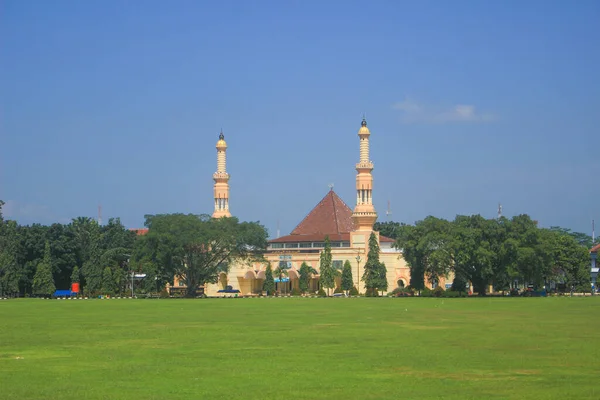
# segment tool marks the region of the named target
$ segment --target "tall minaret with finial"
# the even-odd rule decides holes
[[[226,153],[227,145],[225,141],[223,132],[221,130],[219,137],[219,139],[216,145],[217,153],[217,171],[212,175],[215,182],[214,187],[214,211],[212,217],[214,218],[227,217],[231,216],[229,209],[229,175],[226,171]]]
[[[364,116],[358,134],[360,141],[360,159],[356,166],[357,173],[356,182],[357,198],[356,205],[352,217],[357,231],[372,231],[374,223],[377,219],[377,214],[373,205],[372,198],[373,179],[372,175],[373,165],[369,158],[369,142],[370,132],[367,126],[366,120]]]

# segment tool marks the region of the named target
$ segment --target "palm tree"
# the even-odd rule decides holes
[[[279,283],[281,283],[284,276],[288,276],[288,271],[289,267],[288,267],[286,262],[280,262],[278,267],[274,270],[274,274],[278,277],[279,281]]]
[[[310,266],[305,262],[303,262],[300,268],[299,273],[300,277],[299,278],[299,283],[300,289],[304,294],[308,288],[308,283],[312,275],[316,275],[317,273],[316,269]]]

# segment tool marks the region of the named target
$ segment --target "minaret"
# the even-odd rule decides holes
[[[216,147],[217,151],[217,171],[212,175],[215,182],[214,187],[214,211],[212,217],[214,218],[227,217],[231,216],[229,209],[229,175],[226,171],[226,153],[227,145],[225,141],[223,132],[221,131]]]
[[[356,231],[372,231],[374,223],[377,219],[377,214],[373,205],[372,200],[373,177],[372,176],[373,164],[369,158],[369,142],[370,132],[365,118],[363,118],[358,134],[360,141],[360,161],[356,165],[357,174],[356,181],[357,199],[356,206],[352,215]]]

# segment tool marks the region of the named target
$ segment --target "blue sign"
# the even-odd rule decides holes
[[[274,282],[288,282],[289,280],[288,276],[281,279],[281,280],[278,278],[274,278]]]

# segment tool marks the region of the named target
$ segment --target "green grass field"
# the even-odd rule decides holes
[[[308,298],[165,300],[49,300],[29,299],[0,301],[0,399],[223,399],[383,399],[387,398],[446,399],[600,399],[600,297],[589,298],[535,298],[427,299],[354,298],[318,299]]]

